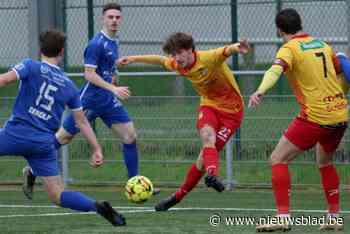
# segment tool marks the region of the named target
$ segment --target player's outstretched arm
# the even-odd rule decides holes
[[[278,65],[273,65],[270,69],[265,72],[263,79],[257,91],[252,94],[249,99],[248,107],[254,107],[259,106],[261,102],[264,94],[271,88],[274,86],[274,85],[278,80],[280,76],[283,72],[283,70],[282,66]]]
[[[337,53],[337,57],[339,60],[340,65],[346,81],[347,81],[348,84],[350,84],[350,62],[347,57],[344,53]]]
[[[12,70],[13,71],[10,71],[6,73],[0,75],[0,87],[3,87],[15,82],[16,80],[17,82],[17,76],[16,72]]]
[[[239,42],[229,45],[225,48],[225,52],[224,52],[227,57],[231,56],[231,55],[236,53],[247,54],[250,50],[250,46],[247,40],[245,39],[244,39]]]
[[[118,87],[112,84],[107,82],[100,77],[96,72],[95,68],[87,67],[85,67],[85,71],[84,74],[86,79],[95,85],[101,88],[111,91],[114,95],[123,100],[125,100],[129,98],[131,94],[131,93],[128,87],[126,86],[118,86]]]
[[[99,167],[103,162],[103,156],[102,152],[101,147],[98,142],[96,136],[91,127],[82,110],[78,110],[80,111],[73,111],[73,115],[78,128],[79,128],[84,137],[86,138],[92,149],[92,154],[90,162],[90,165],[94,167]]]
[[[117,60],[117,65],[127,65],[133,63],[143,63],[155,65],[164,65],[167,58],[167,57],[159,55],[137,55],[133,56],[124,56]]]

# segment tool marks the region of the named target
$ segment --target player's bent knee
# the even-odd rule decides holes
[[[273,165],[281,163],[288,163],[288,160],[283,155],[279,154],[277,154],[273,152],[271,155],[270,160],[270,164]]]
[[[287,164],[294,160],[297,156],[298,155],[304,151],[300,149],[286,138],[287,137],[282,136],[282,137],[277,145],[273,151],[270,158],[270,161],[272,165],[280,163],[284,163]]]
[[[134,143],[137,139],[137,135],[136,132],[131,132],[133,133],[129,133],[122,136],[122,142],[126,144],[130,144]]]
[[[51,191],[53,192],[48,192],[48,197],[51,202],[57,205],[60,205],[60,201],[61,193],[63,192],[55,191]]]
[[[60,177],[58,176],[51,176],[47,177],[43,177],[43,181],[45,190],[47,193],[49,200],[57,205],[60,205],[60,200],[61,194],[64,190],[64,187]]]
[[[205,128],[201,129],[200,133],[200,137],[202,141],[203,145],[210,145],[215,146],[216,141],[216,137],[215,130],[214,132],[211,128],[209,129],[203,129]]]
[[[49,199],[50,201],[57,205],[60,205],[60,201],[61,193],[62,193],[64,189],[59,186],[52,186],[48,185],[44,187],[46,187],[46,191]]]
[[[322,158],[317,158],[317,163],[319,167],[319,168],[328,166],[333,164],[333,160],[330,158],[324,158],[320,157]]]

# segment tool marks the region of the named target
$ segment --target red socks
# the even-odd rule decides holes
[[[289,214],[289,194],[291,186],[291,182],[288,168],[288,164],[276,164],[272,166],[272,187],[274,192],[277,209],[279,214]],[[337,214],[339,211],[339,178],[336,171],[335,166],[331,165],[319,168],[321,176],[322,182],[328,206],[328,212],[331,214]]]
[[[219,156],[218,152],[216,148],[213,148],[205,147],[202,152],[202,156],[204,168],[208,175],[212,176],[216,176],[218,175],[219,165]]]
[[[272,186],[274,193],[277,210],[278,214],[289,214],[289,194],[291,187],[291,181],[289,172],[287,164],[283,164],[279,163],[279,164],[272,165]]]
[[[189,192],[197,185],[201,178],[204,174],[205,173],[199,170],[198,170],[195,164],[192,164],[192,165],[188,172],[184,182],[179,189],[178,189],[175,194],[177,202],[178,201],[182,200],[183,197]]]
[[[189,170],[186,177],[184,182],[181,186],[176,192],[175,194],[176,198],[178,201],[182,200],[184,196],[194,188],[198,183],[205,172],[199,171],[194,163]],[[216,148],[213,148],[205,147],[202,152],[203,165],[208,175],[212,175],[216,176],[218,175],[219,163],[219,156],[217,151]]]
[[[336,170],[334,166],[335,165],[328,165],[323,167],[319,168],[321,176],[322,183],[324,190],[324,191],[328,205],[328,212],[331,214],[337,214],[339,211],[339,178]]]

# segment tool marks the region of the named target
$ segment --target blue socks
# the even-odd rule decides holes
[[[88,212],[89,211],[95,211],[96,213],[96,208],[95,203],[96,201],[87,196],[82,193],[75,191],[64,191],[61,193],[60,200],[60,206],[64,208],[69,208],[73,210],[80,211]]]
[[[130,178],[134,176],[138,175],[138,152],[136,144],[136,142],[134,142],[130,144],[123,144],[123,151],[124,161],[128,171],[128,177]]]

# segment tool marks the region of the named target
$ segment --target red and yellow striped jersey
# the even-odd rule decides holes
[[[311,37],[307,34],[302,34],[293,38],[282,46],[277,53],[275,63],[281,65],[296,96],[297,100],[301,107],[300,117],[322,125],[334,124],[340,122],[344,122],[348,120],[347,100],[338,80],[333,62],[335,56],[331,47],[324,42]]]
[[[202,51],[195,51],[195,62],[188,70],[181,69],[173,58],[167,58],[165,61],[164,66],[169,70],[175,71],[188,79],[192,84],[194,88],[201,97],[201,106],[209,106],[226,112],[233,113],[240,112],[243,108],[243,100],[239,90],[239,88],[231,71],[225,61],[228,58],[225,55],[225,46],[217,49]]]

